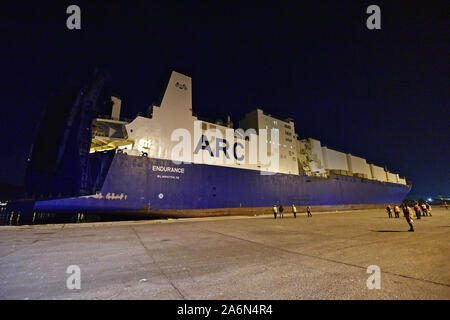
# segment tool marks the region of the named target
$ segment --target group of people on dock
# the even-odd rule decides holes
[[[389,218],[393,218],[392,214],[394,212],[395,218],[399,218],[400,213],[402,209],[405,218],[410,227],[411,228],[407,231],[414,232],[413,223],[413,214],[411,209],[405,201],[401,206],[396,205],[393,207],[390,205],[387,206],[386,209]],[[413,208],[417,219],[421,219],[421,216],[432,216],[431,211],[432,210],[431,205],[425,202],[420,204],[416,201]]]
[[[284,218],[284,208],[281,204],[278,206],[274,204],[273,207],[273,212],[275,220],[277,217],[277,213],[279,212],[279,218]],[[292,203],[291,208],[292,212],[294,216],[294,218],[296,218],[297,210],[296,206],[293,204]],[[308,205],[306,208],[307,217],[312,217],[311,211],[311,207]]]

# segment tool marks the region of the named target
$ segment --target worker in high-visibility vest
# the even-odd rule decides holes
[[[294,215],[294,218],[296,218],[296,208],[294,204],[292,204],[292,211]]]
[[[273,205],[273,211],[275,220],[277,217],[277,206],[275,205]]]
[[[423,204],[421,205],[422,211],[424,216],[428,216],[428,211],[426,206],[425,203],[421,203]]]
[[[403,205],[403,211],[405,219],[409,225],[410,227],[409,232],[414,232],[413,224],[412,224],[413,222],[410,208],[408,206],[405,202]]]
[[[395,218],[399,218],[400,209],[399,206],[395,206],[394,208]]]
[[[427,202],[426,205],[426,206],[429,216],[432,216],[431,211],[432,210],[431,205],[430,206]]]
[[[421,219],[420,208],[417,202],[416,202],[414,206],[414,209],[416,216],[417,219]]]

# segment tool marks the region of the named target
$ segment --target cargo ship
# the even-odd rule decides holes
[[[363,158],[328,148],[315,138],[299,139],[293,119],[272,116],[259,109],[248,112],[240,121],[237,130],[229,118],[225,121],[208,121],[194,114],[192,104],[192,80],[189,76],[173,71],[160,101],[132,120],[121,119],[122,100],[114,96],[107,96],[109,115],[98,116],[103,105],[99,101],[107,76],[97,73],[91,82],[76,95],[53,99],[42,119],[28,161],[25,183],[27,193],[23,200],[9,203],[9,212],[27,212],[34,215],[45,213],[122,214],[152,217],[190,217],[224,215],[256,215],[270,213],[273,205],[296,206],[300,212],[302,206],[310,205],[314,210],[341,210],[383,207],[387,204],[401,203],[412,187],[406,179],[379,166],[369,163]]]

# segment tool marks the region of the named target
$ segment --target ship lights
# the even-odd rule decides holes
[[[152,143],[151,139],[149,138],[142,138],[139,140],[138,149],[141,153],[142,152],[148,153],[150,150]]]

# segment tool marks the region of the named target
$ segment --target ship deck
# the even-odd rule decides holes
[[[389,219],[384,210],[368,210],[333,213],[313,213],[313,218],[307,218],[304,213],[298,213],[296,219],[286,210],[284,219],[275,219],[270,215],[254,217],[223,217],[165,220],[24,226],[0,226],[0,299],[390,299],[450,299],[449,239],[450,210],[434,208],[433,216],[414,221],[416,232],[407,232],[408,226],[404,219]],[[81,271],[81,289],[70,290],[66,288],[68,265],[78,265]],[[381,271],[381,289],[369,290],[366,285],[368,277],[367,266],[378,265]]]

